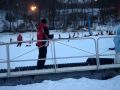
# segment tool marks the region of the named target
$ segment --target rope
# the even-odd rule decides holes
[[[12,59],[13,60],[17,59],[18,58],[27,54],[37,49],[37,48],[34,49],[29,51],[18,56]]]
[[[95,54],[84,50],[82,50],[82,49],[71,46],[60,42],[56,42],[66,46],[73,48],[77,50],[85,52],[91,54]]]
[[[37,49],[36,47],[35,49],[34,49],[22,54],[23,55],[20,55],[12,59],[13,60],[17,59],[18,58],[27,54]],[[43,46],[39,47],[40,48],[46,45],[41,45]]]
[[[0,59],[1,60],[6,60],[4,59]]]
[[[99,54],[103,54],[109,51],[110,50],[106,50],[102,52]]]
[[[109,51],[109,49],[106,50],[100,53],[101,54],[103,54]]]

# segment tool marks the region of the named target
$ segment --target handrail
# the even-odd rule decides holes
[[[117,35],[109,35],[111,36],[107,36],[99,37],[97,40],[97,48],[98,46],[97,50],[98,48],[98,54],[99,52],[99,41],[100,39],[109,38],[113,38]],[[99,56],[103,56],[99,54],[98,56]],[[111,54],[114,55],[116,54]],[[98,58],[99,61],[99,57]]]
[[[53,54],[52,53],[53,57],[54,58],[45,58],[48,60],[54,60],[54,69],[55,71],[54,72],[56,73],[60,70],[57,68],[57,64],[56,59],[63,59],[76,58],[87,57],[91,57],[96,56],[96,61],[97,59],[96,63],[97,61],[96,69],[99,69],[97,70],[101,69],[100,61],[99,60],[99,56],[114,55],[115,54],[103,54],[101,55],[99,52],[99,40],[101,39],[108,38],[112,38],[115,36],[105,36],[103,37],[99,37],[96,39],[91,37],[87,37],[73,38],[64,38],[60,39],[46,40],[38,40],[41,41],[48,41],[53,42],[52,45],[52,49],[51,50]],[[97,52],[93,55],[89,55],[77,56],[63,57],[56,57],[56,53],[55,42],[63,40],[83,40],[84,38],[85,40],[88,39],[93,40],[95,45],[95,52]],[[11,76],[10,67],[10,62],[20,62],[29,61],[38,60],[38,59],[20,60],[16,61],[12,60],[9,59],[9,50],[6,50],[7,54],[7,61],[4,62],[7,63],[5,62],[9,63],[7,65],[8,70],[7,75],[8,77]],[[7,48],[5,49],[9,49],[9,45],[13,44],[17,44],[19,42],[13,42],[11,43],[0,43],[0,45],[6,45]],[[22,41],[22,43],[26,43],[31,42],[32,43],[33,42],[37,42],[37,40],[32,40],[34,41]],[[104,68],[104,65],[102,65],[102,68]],[[0,63],[3,62],[5,61],[1,61]],[[87,70],[87,69],[88,68],[84,69]],[[107,68],[109,67],[108,65]],[[94,66],[93,64],[92,66]],[[80,71],[80,68],[79,69]]]
[[[109,38],[114,38],[116,36],[114,35],[110,35],[112,36],[108,36],[98,37],[97,41],[98,51],[99,53],[99,41],[100,39]],[[102,53],[99,54],[99,55],[100,56]],[[114,55],[113,53],[112,55]],[[108,50],[107,49],[107,51],[108,51]]]
[[[40,59],[26,59],[22,60],[18,59],[17,61],[13,60],[10,60],[10,62],[27,62],[33,61],[37,60],[35,61],[39,60],[43,60],[44,59],[49,60],[53,60],[55,58],[44,58]],[[56,57],[56,59],[65,59],[76,58],[89,57],[93,57],[97,55],[85,55],[83,56],[76,56],[64,57]],[[0,61],[0,63],[6,63],[8,61]],[[4,58],[4,60],[5,60],[5,59]]]

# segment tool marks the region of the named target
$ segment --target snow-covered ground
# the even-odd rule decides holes
[[[81,39],[82,36],[87,35],[88,35],[88,32],[79,32],[75,34],[75,37],[79,37],[73,40],[59,40],[55,41],[55,45],[54,47],[53,45],[53,41],[51,41],[48,47],[48,49],[47,58],[54,58],[53,49],[55,47],[55,54],[56,58],[63,58],[61,59],[56,59],[57,63],[66,63],[81,62],[85,62],[89,56],[90,57],[95,57],[96,52],[94,39],[97,39],[98,37],[102,37],[101,35],[97,36],[95,36],[87,37],[91,39],[88,39]],[[37,60],[38,56],[38,48],[36,46],[36,41],[35,43],[31,43],[31,46],[26,47],[26,45],[29,45],[29,43],[25,43],[20,47],[16,47],[16,44],[11,44],[9,48],[10,48],[10,60],[15,61],[27,60],[23,62],[11,62],[11,68],[14,68],[20,66],[29,66],[36,65]],[[114,47],[113,38],[104,38],[99,40],[99,53],[102,54],[112,54],[116,52],[112,51],[108,50],[108,48]],[[10,42],[10,38],[12,38],[12,42],[16,42],[16,40],[18,33],[15,34],[11,33],[1,33],[0,36],[1,37],[0,42]],[[54,34],[55,38],[54,36],[55,39],[59,38],[59,33],[61,36],[61,38],[68,38],[70,33],[72,39],[74,32],[66,32],[68,33],[52,31],[49,33]],[[35,41],[36,39],[36,32],[29,32],[25,33],[22,33],[24,42],[25,41],[28,40],[30,40],[32,36]],[[0,46],[0,53],[3,53],[1,54],[0,55],[0,61],[5,61],[7,57],[6,54],[6,46],[4,45],[5,46]],[[54,60],[52,59],[48,59],[46,60],[46,64],[53,64],[54,62]],[[1,63],[0,66],[0,68],[7,68],[7,64],[5,63]],[[74,58],[68,58],[62,59],[65,57],[76,57]],[[104,33],[104,37],[107,36],[105,31]],[[106,57],[110,57],[114,58],[114,56],[108,56]],[[94,34],[98,33],[95,30]],[[28,61],[28,60],[32,60],[33,61]],[[82,56],[84,57],[79,57]],[[94,38],[92,39],[90,38]],[[86,55],[87,57],[85,57]]]
[[[78,35],[78,38],[71,40],[59,40],[55,41],[55,54],[56,58],[63,58],[61,59],[56,59],[57,63],[68,63],[81,62],[85,62],[89,56],[90,57],[95,57],[96,52],[94,39],[98,39],[96,38],[101,37],[101,35],[97,36],[91,36],[90,39],[82,39],[80,38],[84,35],[88,35],[88,32],[83,32],[85,33],[80,32],[78,33],[76,33],[75,36],[76,38]],[[11,68],[14,68],[20,66],[29,66],[36,65],[38,56],[38,48],[36,46],[36,41],[35,43],[31,43],[31,46],[26,47],[26,45],[29,45],[29,43],[25,43],[20,47],[16,47],[16,44],[11,44],[9,48],[10,48],[10,60],[15,61],[27,60],[23,62],[11,62]],[[116,52],[108,50],[108,48],[114,47],[113,38],[104,38],[99,40],[99,53],[102,54],[113,54]],[[0,42],[10,42],[10,38],[12,38],[12,42],[16,42],[16,40],[18,33],[15,34],[11,33],[1,33],[0,35],[1,37]],[[53,64],[54,62],[54,60],[48,58],[52,58],[54,57],[53,52],[53,41],[51,41],[48,47],[48,50],[46,64]],[[74,34],[73,32],[65,33],[61,32],[51,31],[50,33],[54,34],[55,38],[54,36],[55,39],[59,38],[59,33],[61,36],[61,38],[68,38],[70,33],[72,39]],[[35,41],[36,39],[36,32],[29,32],[25,33],[22,33],[24,42],[25,41],[28,40],[30,40],[32,36]],[[4,45],[5,46],[0,46],[0,53],[3,53],[1,54],[0,55],[0,61],[5,61],[7,59],[6,50],[6,46]],[[0,68],[7,68],[7,64],[5,63],[1,63],[0,66]],[[68,58],[62,59],[65,57],[76,57],[74,58]],[[114,56],[105,56],[108,57],[114,58]],[[95,30],[94,34],[98,33]],[[28,60],[32,60],[33,61],[28,61]],[[109,35],[105,35],[103,36],[107,36]],[[81,57],[79,56],[83,56],[83,57]],[[84,56],[88,56],[86,57],[84,57]],[[107,40],[107,45],[106,43]],[[91,39],[92,37],[93,39]]]
[[[8,86],[0,86],[0,90],[120,90],[120,76],[118,76],[111,79],[105,80],[99,80],[84,78],[85,77],[78,79],[71,79],[73,78],[63,79],[58,81],[54,81],[46,80],[41,83],[32,84],[26,85]],[[95,48],[95,43],[93,39],[81,39],[82,36],[87,35],[89,34],[85,32],[83,34],[82,32],[78,34],[79,38],[75,40],[63,40],[55,41],[55,49],[56,57],[67,57],[86,56],[96,55]],[[36,65],[38,56],[38,49],[35,44],[36,43],[31,43],[31,46],[29,47],[25,47],[30,43],[25,43],[20,47],[16,47],[16,44],[11,44],[10,47],[10,60],[15,61],[27,60],[24,62],[12,62],[10,63],[10,67],[13,68],[20,66],[27,66]],[[113,54],[116,52],[108,50],[108,48],[110,48],[114,47],[113,38],[105,38],[99,40],[99,53],[102,54]],[[10,42],[10,37],[12,40],[12,42],[15,42],[17,37],[18,33],[15,34],[11,33],[0,33],[0,43],[3,42]],[[83,57],[79,58],[72,58],[60,59],[56,59],[57,61],[57,63],[64,63],[81,62],[85,62],[88,57]],[[6,46],[0,46],[0,62],[6,62],[7,58],[6,53]],[[36,40],[36,33],[30,32],[26,33],[22,33],[24,41],[32,39],[30,38],[34,36],[34,40]],[[55,32],[50,32],[55,34],[55,38],[58,38],[60,34],[62,38],[67,38],[69,37],[69,33]],[[53,58],[52,50],[53,48],[53,44],[51,40],[49,47],[48,48],[47,58]],[[95,28],[99,31],[102,30],[116,30],[116,28],[110,27],[99,26]],[[0,22],[0,32],[4,31],[3,30],[4,23],[8,23],[6,22],[3,23],[3,19],[5,15],[0,15],[2,19]],[[5,63],[0,63],[0,69],[3,68],[7,68],[7,64]],[[46,64],[49,64],[54,63],[53,59],[51,60],[46,60]],[[74,0],[75,2],[79,1],[80,2],[84,1],[86,2],[89,0]],[[98,37],[102,37],[100,36],[92,36],[91,38],[97,39]],[[110,56],[103,56],[105,57],[110,57],[114,58],[114,56]],[[63,0],[65,3],[69,1],[70,0]],[[70,32],[71,37],[73,36],[73,32]],[[14,22],[14,26],[17,26],[16,22],[15,24]],[[32,61],[28,61],[29,59],[33,59]],[[97,34],[95,31],[94,34]],[[109,35],[105,35],[103,36],[107,36]],[[32,51],[29,53],[27,52]],[[88,11],[88,9],[85,10]],[[22,21],[17,21],[20,22]],[[9,27],[9,22],[8,25]]]
[[[63,79],[58,81],[54,81],[46,80],[41,83],[38,83],[26,85],[8,86],[2,86],[1,85],[0,90],[39,90],[120,90],[120,76],[118,76],[111,79],[105,80],[99,80],[84,78],[85,77],[78,79],[71,79],[73,78]],[[84,40],[80,38],[79,38],[75,40],[60,40],[55,42],[55,45],[56,57],[63,57],[78,56],[91,55],[95,54],[95,45],[93,40],[91,39],[86,39]],[[10,59],[16,61],[24,59],[37,59],[38,55],[38,51],[36,46],[35,43],[32,43],[30,47],[26,47],[26,46],[28,43],[24,44],[23,43],[22,47],[16,47],[16,44],[10,45]],[[105,39],[100,39],[99,42],[100,46],[99,47],[99,53],[104,54],[116,53],[113,51],[109,51],[108,48],[113,47],[114,47],[113,38],[103,38]],[[16,38],[18,34],[5,33],[1,33],[3,34],[0,34],[0,42],[9,42],[10,40],[11,37],[13,41],[16,41]],[[81,62],[85,61],[88,57],[83,57],[85,58],[77,58],[61,59],[57,59],[57,63],[76,62]],[[23,62],[11,63],[11,67],[13,68],[17,66],[34,65],[36,65],[36,61],[31,61],[29,62]],[[0,61],[5,61],[6,59],[6,47],[4,46],[0,46]],[[30,40],[30,37],[33,36],[35,41],[36,39],[36,33],[32,33],[32,35],[31,32],[27,33],[22,33],[24,40]],[[52,32],[55,36],[55,38],[59,38],[59,34],[61,34],[61,37],[65,38],[69,36],[69,33],[55,32],[52,31],[51,34]],[[53,56],[51,52],[51,48],[54,48],[50,45],[52,45],[52,42],[50,42],[48,49],[47,59],[48,58],[54,57]],[[0,68],[4,68],[6,64],[0,64]],[[92,36],[92,38],[96,39],[102,36]],[[32,50],[35,49],[34,51],[28,54],[24,54],[27,52]],[[82,37],[83,33],[79,33],[79,37]],[[47,60],[46,63],[47,64],[52,63]],[[25,56],[17,57],[23,54]],[[72,31],[71,33],[70,31],[71,36],[73,35]],[[106,56],[109,57],[115,57],[113,56]],[[87,34],[85,35],[89,34],[85,32],[84,34]],[[107,36],[109,35],[105,35],[103,36]],[[85,51],[87,52],[84,52]]]
[[[58,81],[54,81],[46,80],[41,83],[32,84],[26,85],[8,86],[0,86],[0,90],[120,90],[120,76],[118,76],[111,79],[105,80],[99,80],[84,78],[85,77],[78,79],[71,79],[73,78],[63,79]],[[79,37],[78,39],[74,40],[63,40],[55,41],[55,49],[56,57],[67,57],[86,56],[95,55],[95,44],[93,40],[94,39],[83,39],[79,38],[83,36],[85,35],[88,35],[88,33],[81,33],[83,32],[79,33]],[[10,47],[10,60],[15,61],[27,60],[25,61],[27,62],[11,62],[10,68],[14,68],[19,66],[23,66],[36,65],[38,56],[38,49],[35,44],[36,43],[31,43],[31,46],[29,47],[25,47],[30,43],[25,43],[20,47],[16,47],[16,44],[11,44]],[[112,51],[108,50],[108,48],[114,47],[113,38],[105,38],[99,40],[99,53],[102,54],[111,54],[116,52]],[[17,37],[18,33],[14,34],[12,33],[0,33],[0,43],[3,42],[10,42],[10,37],[12,40],[12,42],[15,42]],[[80,58],[72,58],[60,59],[56,59],[57,61],[57,63],[64,63],[81,62],[85,62],[88,57],[84,57]],[[6,53],[6,46],[0,46],[0,62],[6,62],[7,58]],[[36,40],[36,33],[30,32],[26,33],[22,33],[24,41],[32,39],[30,38],[34,36],[34,40]],[[69,37],[69,33],[55,32],[50,32],[55,34],[55,38],[58,38],[60,33],[62,38],[67,38]],[[49,47],[48,48],[47,58],[53,58],[53,55],[51,50],[53,49],[52,42],[51,40]],[[112,27],[108,27],[100,26],[101,27],[96,27],[96,30],[114,30],[112,31],[116,30],[116,28],[113,29]],[[3,68],[7,68],[7,64],[5,63],[0,63],[0,69]],[[3,23],[3,18],[5,17],[0,17],[2,19],[0,22],[0,28],[2,28],[3,28],[4,24]],[[55,62],[52,60],[46,60],[46,64],[50,64]],[[95,37],[97,36],[92,36],[92,38],[96,39],[102,36]],[[73,35],[73,34],[74,33],[70,32],[72,38]],[[105,57],[110,57],[114,58],[114,56],[107,56]],[[28,61],[29,59],[33,59],[33,61]],[[65,0],[66,3],[69,0]],[[17,26],[16,22],[14,25]],[[82,1],[84,0],[78,0],[78,1]],[[29,53],[28,54],[29,51],[33,51]],[[6,16],[4,15],[0,15],[1,16]],[[2,32],[2,29],[1,29],[0,32]],[[97,34],[95,31],[94,34]],[[17,22],[22,22],[20,21],[19,21]],[[107,35],[106,35],[104,36],[109,36]],[[87,0],[86,0],[85,1],[89,1]]]
[[[73,78],[63,79],[58,81],[54,81],[46,80],[41,83],[40,83],[25,85],[9,86],[2,86],[1,85],[0,90],[120,90],[120,76],[118,76],[111,79],[105,80],[99,80],[84,78],[85,77],[78,79],[71,79]]]

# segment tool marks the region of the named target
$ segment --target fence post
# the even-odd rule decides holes
[[[56,62],[56,58],[55,45],[55,41],[53,39],[53,52],[54,60],[55,72],[58,70],[56,70],[57,68]]]
[[[98,38],[95,43],[96,43],[96,58],[97,70],[99,70],[100,63],[99,58],[99,44],[98,46],[99,43],[98,42],[99,38]]]
[[[9,48],[9,44],[7,44],[6,47],[7,61],[7,75],[9,78],[10,74],[10,59]]]

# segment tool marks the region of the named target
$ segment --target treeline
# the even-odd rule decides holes
[[[77,29],[79,29],[83,27],[87,27],[88,25],[88,18],[90,18],[92,24],[94,23],[105,24],[115,22],[119,22],[120,12],[120,4],[119,0],[80,0],[83,2],[79,2],[79,0],[67,0],[65,3],[65,0],[0,0],[0,9],[7,11],[5,18],[10,22],[13,22],[16,18],[19,19],[23,19],[27,22],[33,20],[37,22],[43,17],[45,17],[48,19],[49,23],[51,29],[58,28],[62,28],[66,29],[67,27],[71,27]],[[29,9],[30,11],[30,6],[33,5],[33,4],[37,6],[37,12],[32,14],[30,14]]]

